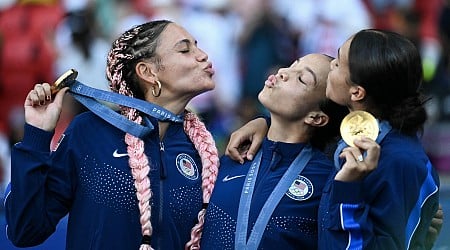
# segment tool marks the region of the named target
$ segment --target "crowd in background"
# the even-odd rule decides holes
[[[180,23],[198,40],[199,46],[207,52],[215,70],[216,89],[194,99],[189,108],[201,115],[215,138],[221,153],[230,133],[241,125],[264,111],[256,99],[268,75],[281,66],[286,66],[302,55],[313,52],[337,56],[337,48],[352,34],[363,28],[379,28],[392,30],[407,36],[418,46],[422,55],[426,93],[432,97],[428,103],[429,121],[423,136],[424,143],[436,168],[443,173],[450,173],[450,0],[236,0],[0,0],[0,196],[9,179],[10,146],[21,139],[24,120],[23,113],[23,101],[36,82],[51,82],[71,67],[79,72],[78,81],[94,87],[109,90],[105,75],[106,57],[111,41],[131,26],[153,19],[168,19]],[[72,118],[85,109],[68,96],[62,119],[56,130],[55,142]]]

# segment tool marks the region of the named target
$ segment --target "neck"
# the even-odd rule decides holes
[[[271,125],[268,131],[267,138],[274,141],[289,143],[305,143],[309,141],[311,129],[308,125],[304,123],[302,119],[295,121],[289,121],[277,119],[277,117],[271,116]]]
[[[164,101],[164,99],[162,98],[155,98],[151,99],[147,99],[147,101],[151,102],[171,112],[176,115],[182,114],[186,108],[187,102],[180,101],[174,102]],[[159,132],[160,138],[161,140],[164,136],[168,128],[170,123],[169,122],[165,122],[160,121],[158,122],[159,128]]]
[[[161,107],[162,107],[176,115],[182,114],[186,108],[187,104],[187,102],[185,103],[177,102],[179,103],[171,102],[164,103],[160,102],[155,102],[153,103]]]
[[[359,111],[357,110],[367,111],[368,109],[367,105],[363,102],[352,102],[351,104],[347,106],[350,112],[353,111]]]

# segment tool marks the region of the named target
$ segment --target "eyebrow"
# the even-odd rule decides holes
[[[175,47],[180,46],[178,45],[185,44],[190,45],[191,43],[192,42],[188,39],[187,38],[183,39],[177,42],[174,46]],[[194,44],[197,44],[197,40],[196,41],[195,39]]]

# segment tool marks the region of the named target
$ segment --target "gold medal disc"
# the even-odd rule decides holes
[[[355,146],[353,142],[354,140],[363,136],[376,140],[379,132],[379,128],[378,123],[374,116],[367,112],[359,110],[360,111],[352,111],[345,117],[341,123],[340,127],[340,131],[342,139],[350,146]]]
[[[54,94],[55,94],[61,89],[67,85],[67,83],[68,83],[76,79],[78,73],[76,70],[72,69],[70,69],[60,76],[51,87],[52,96]]]

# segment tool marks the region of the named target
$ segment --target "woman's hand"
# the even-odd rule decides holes
[[[345,157],[346,161],[345,163],[336,175],[334,179],[345,182],[360,181],[377,167],[380,154],[380,146],[375,141],[371,139],[366,137],[361,137],[363,138],[353,140],[356,147],[348,147],[343,150],[339,157],[343,158]],[[367,152],[366,156],[364,158],[362,152]]]
[[[441,203],[440,203],[437,211],[432,219],[426,238],[426,245],[427,249],[431,249],[440,233],[440,232],[442,228],[444,218],[444,214]]]
[[[25,112],[25,119],[26,123],[46,131],[50,131],[54,130],[59,119],[62,109],[63,98],[65,94],[69,88],[67,87],[63,88],[55,95],[52,101],[51,89],[49,83],[44,83],[42,84],[36,84],[27,96],[24,104]]]
[[[260,147],[264,138],[267,134],[268,128],[265,118],[257,118],[250,121],[240,128],[231,134],[230,139],[225,151],[225,154],[229,156],[232,160],[238,161],[242,164],[245,158],[251,161]]]

